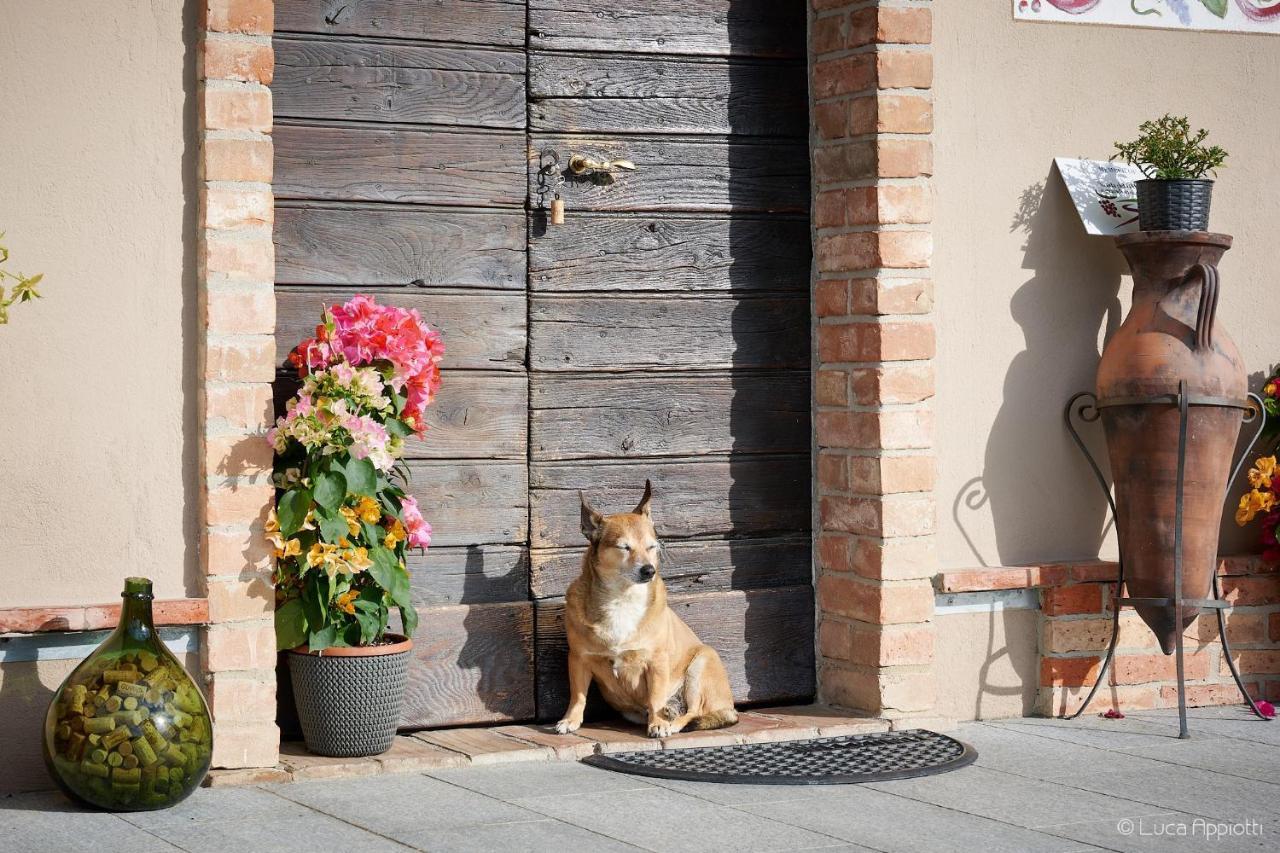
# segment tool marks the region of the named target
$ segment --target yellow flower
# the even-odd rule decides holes
[[[344,506],[339,509],[341,514],[346,520],[348,525],[349,535],[353,537],[357,535],[360,531],[360,527],[357,518],[356,511],[350,507]]]
[[[1273,381],[1266,384],[1263,389],[1264,394],[1268,396],[1276,396],[1277,385],[1275,381]]]
[[[1250,484],[1256,489],[1269,487],[1276,472],[1277,461],[1275,456],[1260,457],[1249,471],[1248,476]]]
[[[345,558],[353,573],[357,573],[366,569],[372,564],[372,560],[368,556],[368,550],[364,547],[357,547],[347,552]]]
[[[299,540],[295,538],[287,541],[283,550],[283,556],[288,557],[299,556],[301,553],[301,544]]]
[[[1241,526],[1249,523],[1260,513],[1272,511],[1276,504],[1276,496],[1269,492],[1265,492],[1255,489],[1242,496],[1235,515],[1236,523]]]
[[[313,568],[319,565],[323,560],[324,551],[322,543],[316,542],[309,550],[306,559],[309,568]]]
[[[389,549],[393,549],[399,542],[404,540],[406,536],[406,532],[402,522],[398,519],[394,519],[384,540],[384,546]]]
[[[382,516],[381,505],[375,500],[368,497],[362,497],[359,502],[357,509],[360,518],[367,523],[374,524],[378,522]]]
[[[338,596],[335,601],[338,607],[347,614],[355,614],[353,602],[358,596],[357,590],[350,590]]]

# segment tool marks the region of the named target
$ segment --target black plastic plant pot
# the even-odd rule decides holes
[[[1208,227],[1213,185],[1214,181],[1206,179],[1176,180],[1145,179],[1136,181],[1136,190],[1139,213],[1139,226],[1141,231],[1207,231]]]
[[[384,645],[354,648],[330,648],[318,653],[311,652],[304,646],[288,652],[291,685],[306,746],[314,754],[337,757],[371,756],[390,750],[404,705],[412,641],[401,636],[388,634]]]

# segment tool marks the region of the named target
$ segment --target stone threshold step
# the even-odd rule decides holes
[[[568,735],[556,734],[550,725],[509,725],[421,731],[397,736],[391,749],[382,755],[357,758],[330,758],[308,754],[301,742],[282,743],[280,764],[273,768],[225,769],[211,771],[204,784],[212,787],[321,779],[349,778],[392,773],[422,772],[442,768],[521,761],[577,760],[589,754],[808,739],[888,731],[892,728],[941,727],[944,721],[915,719],[893,721],[859,716],[845,710],[815,705],[756,709],[740,713],[738,724],[720,730],[686,732],[659,739],[646,737],[641,727],[621,722],[591,723]]]

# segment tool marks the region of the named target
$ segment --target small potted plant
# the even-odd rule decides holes
[[[1204,146],[1209,131],[1202,129],[1192,133],[1188,118],[1166,115],[1157,120],[1144,122],[1139,126],[1140,136],[1132,142],[1115,144],[1117,152],[1111,159],[1122,159],[1141,170],[1147,179],[1135,181],[1139,213],[1139,229],[1145,231],[1179,230],[1206,231],[1208,226],[1213,180],[1204,177],[1223,166],[1228,153],[1218,146]]]
[[[314,753],[337,756],[373,755],[389,750],[403,706],[408,660],[418,616],[411,602],[406,550],[428,547],[431,530],[406,487],[409,473],[401,460],[406,437],[425,433],[424,410],[438,390],[444,346],[439,334],[421,321],[416,311],[380,305],[365,295],[326,310],[315,337],[303,342],[289,354],[303,382],[270,436],[275,450],[274,483],[278,490],[277,507],[266,524],[276,559],[277,608],[275,618],[278,648],[288,651],[291,684],[306,745]],[[399,611],[403,635],[388,632],[391,610]]]

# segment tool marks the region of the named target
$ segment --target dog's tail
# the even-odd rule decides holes
[[[734,708],[730,707],[716,710],[695,719],[690,727],[694,730],[703,730],[716,729],[733,725],[738,721],[738,714]]]

